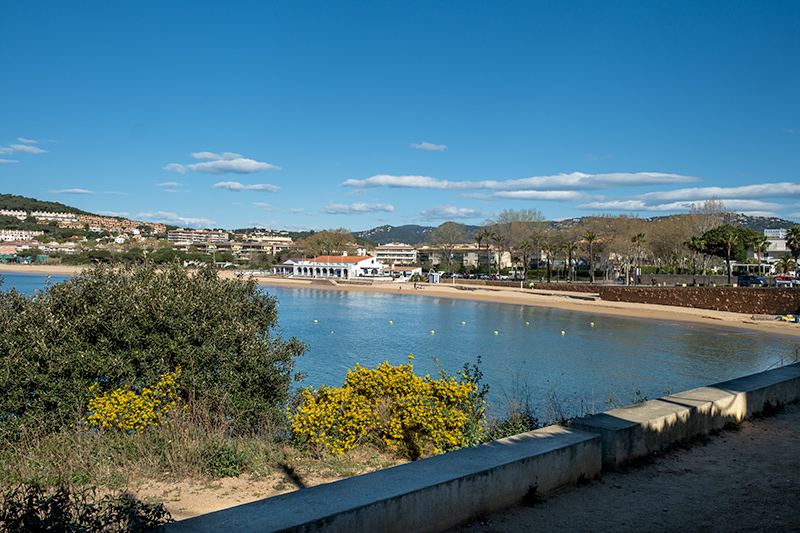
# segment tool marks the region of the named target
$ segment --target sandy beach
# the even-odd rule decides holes
[[[423,288],[415,289],[413,283],[378,282],[373,285],[330,284],[323,280],[298,279],[279,276],[256,276],[257,283],[264,286],[299,287],[320,290],[335,290],[355,292],[373,292],[403,294],[436,298],[446,298],[555,308],[638,319],[672,322],[688,322],[715,328],[732,328],[764,333],[800,337],[800,324],[779,321],[772,316],[744,314],[712,310],[636,303],[603,301],[596,294],[580,292],[535,290],[506,287],[488,287],[462,286],[448,282],[436,284],[417,284]],[[80,273],[84,266],[0,264],[0,276],[4,272],[70,275]],[[229,278],[236,277],[236,271],[222,270],[219,275]]]

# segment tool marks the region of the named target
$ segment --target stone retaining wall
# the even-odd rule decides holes
[[[800,306],[800,290],[788,288],[709,288],[679,287],[636,287],[594,286],[595,291],[599,293],[602,300],[632,302],[698,308],[749,314],[779,315],[797,314]]]

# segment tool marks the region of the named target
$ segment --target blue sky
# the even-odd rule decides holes
[[[800,1],[380,2],[200,2],[28,2],[9,0],[0,4],[0,191],[64,203],[89,211],[193,227],[362,230],[385,224],[437,225],[449,220],[478,225],[505,209],[537,209],[550,219],[602,214],[662,215],[688,211],[692,203],[718,197],[731,211],[800,219]]]

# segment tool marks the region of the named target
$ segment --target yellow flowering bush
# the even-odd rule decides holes
[[[299,440],[318,445],[333,453],[343,453],[363,442],[371,442],[385,445],[414,459],[426,454],[434,454],[474,444],[478,435],[486,428],[483,410],[483,393],[479,393],[476,378],[465,370],[456,379],[442,372],[439,379],[433,379],[428,375],[420,377],[413,373],[412,354],[407,364],[394,366],[385,361],[374,370],[357,366],[349,371],[342,388],[303,389],[300,406],[291,418],[293,433]]]
[[[85,428],[93,427],[101,429],[118,429],[127,433],[144,433],[148,428],[171,427],[179,399],[178,380],[182,374],[179,366],[174,372],[164,374],[154,387],[147,387],[138,392],[127,389],[119,388],[97,395],[88,402],[87,409],[89,413],[84,420]],[[99,388],[96,382],[89,388],[91,392],[97,393]]]

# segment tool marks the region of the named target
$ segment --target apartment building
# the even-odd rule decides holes
[[[375,256],[377,260],[383,263],[393,265],[407,265],[417,262],[417,251],[414,247],[407,244],[397,242],[382,245],[378,245],[375,249]]]

